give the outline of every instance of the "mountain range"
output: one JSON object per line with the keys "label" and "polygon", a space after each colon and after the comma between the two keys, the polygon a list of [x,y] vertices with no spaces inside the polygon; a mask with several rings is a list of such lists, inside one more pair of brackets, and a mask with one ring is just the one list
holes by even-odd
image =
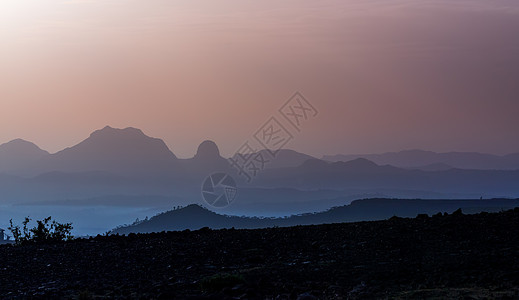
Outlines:
{"label": "mountain range", "polygon": [[[373,197],[424,198],[444,198],[459,199],[466,198],[519,197],[519,170],[513,168],[514,164],[503,165],[501,170],[481,170],[453,168],[456,164],[452,157],[458,157],[460,164],[468,165],[469,160],[473,162],[494,156],[490,155],[458,154],[447,155],[451,160],[437,161],[432,158],[446,156],[423,151],[407,151],[379,156],[368,156],[374,160],[345,155],[343,160],[331,162],[341,157],[320,159],[288,149],[283,149],[265,165],[264,169],[249,183],[229,164],[229,160],[222,156],[216,143],[212,141],[203,141],[192,158],[180,159],[166,145],[161,139],[149,137],[137,128],[116,129],[108,126],[95,132],[78,144],[53,154],[48,153],[30,142],[15,140],[0,146],[0,203],[75,203],[84,203],[92,199],[97,203],[118,206],[124,197],[130,198],[133,206],[140,201],[143,207],[161,202],[161,208],[169,199],[173,199],[171,205],[184,205],[202,202],[200,191],[203,180],[213,172],[225,172],[234,177],[238,184],[238,200],[225,209],[230,213],[251,215],[260,212],[265,215],[278,215],[323,210],[335,205],[345,205],[355,199]],[[381,164],[380,157],[399,157],[393,161],[401,165]],[[512,160],[519,155],[509,155],[503,158]],[[412,166],[426,166],[429,162],[428,168],[417,168]],[[268,156],[267,150],[262,150],[261,154]]]}
{"label": "mountain range", "polygon": [[266,170],[259,175],[255,183],[263,186],[276,187],[287,187],[301,189],[320,189],[324,188],[333,189],[355,188],[368,189],[376,187],[390,189],[411,189],[425,191],[432,191],[448,193],[480,193],[484,195],[516,195],[518,189],[517,182],[519,182],[519,170],[510,171],[502,170],[473,170],[451,169],[443,171],[432,171],[412,170],[386,165],[380,166],[366,159],[360,158],[351,161],[330,163],[320,160],[310,160],[297,167]]}
{"label": "mountain range", "polygon": [[[148,175],[153,174],[161,175],[175,173],[190,173],[218,171],[229,171],[229,162],[220,153],[217,145],[212,141],[202,142],[193,158],[179,159],[161,139],[149,137],[140,130],[135,128],[117,129],[108,126],[95,132],[78,144],[53,154],[41,149],[33,143],[19,139],[0,145],[0,173],[32,177],[50,172],[60,172],[69,173],[99,171],[128,176]],[[419,150],[410,150],[380,154],[354,155],[328,155],[319,160],[314,157],[288,149],[281,149],[274,158],[269,155],[267,149],[258,152],[269,159],[265,169],[273,169],[297,167],[320,169],[325,166],[325,162],[349,162],[361,158],[382,166],[389,165],[400,168],[427,171],[444,171],[454,169],[481,170],[519,170],[519,153],[502,156],[469,152],[455,152],[441,153]],[[365,161],[363,167],[376,167]]]}
{"label": "mountain range", "polygon": [[381,165],[389,164],[397,167],[428,170],[445,170],[451,168],[489,170],[515,170],[519,169],[519,153],[515,153],[502,156],[472,152],[454,152],[438,153],[430,151],[418,150],[407,150],[398,152],[390,152],[381,154],[333,155],[327,155],[323,156],[323,160],[335,162],[340,161],[348,161],[359,158],[364,158]]}
{"label": "mountain range", "polygon": [[[0,157],[0,171],[19,175],[34,176],[49,172],[63,172],[67,173],[101,171],[122,175],[142,175],[168,172],[180,168],[177,157],[173,154],[161,139],[148,137],[140,130],[135,128],[115,129],[108,126],[92,133],[88,138],[76,145],[53,154],[42,151],[35,151],[38,147],[28,142],[17,142],[13,146],[11,142],[0,146],[0,153],[6,153]],[[24,160],[30,162],[16,166],[13,162]],[[5,169],[4,165],[9,165],[9,169]],[[27,151],[32,148],[32,151]]]}

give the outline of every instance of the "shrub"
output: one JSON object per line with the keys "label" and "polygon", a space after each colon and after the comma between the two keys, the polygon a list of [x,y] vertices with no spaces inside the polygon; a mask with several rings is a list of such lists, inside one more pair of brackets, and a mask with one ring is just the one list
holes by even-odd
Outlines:
{"label": "shrub", "polygon": [[72,239],[71,231],[73,230],[72,223],[58,223],[49,216],[45,219],[36,221],[36,226],[29,229],[27,226],[31,220],[29,217],[26,217],[22,223],[22,228],[18,225],[14,225],[12,219],[10,221],[10,225],[7,230],[10,230],[17,245],[34,242],[38,243],[45,242],[52,242],[63,241]]}

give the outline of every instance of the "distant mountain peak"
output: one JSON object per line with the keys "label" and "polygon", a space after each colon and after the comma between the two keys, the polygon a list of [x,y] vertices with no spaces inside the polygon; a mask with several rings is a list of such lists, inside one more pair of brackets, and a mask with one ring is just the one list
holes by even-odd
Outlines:
{"label": "distant mountain peak", "polygon": [[132,127],[128,127],[123,129],[114,128],[108,125],[103,128],[99,130],[94,131],[90,136],[91,137],[106,136],[117,136],[115,135],[124,136],[133,136],[137,137],[138,136],[142,137],[143,136],[147,136],[140,129]]}
{"label": "distant mountain peak", "polygon": [[467,169],[492,170],[514,170],[519,169],[519,154],[505,156],[473,152],[437,152],[414,149],[397,152],[388,152],[379,154],[353,155],[344,155],[324,156],[323,159],[331,161],[348,161],[360,157],[368,159],[380,165],[391,165],[397,167],[411,169],[419,169],[425,166],[436,164],[443,164],[452,168]]}
{"label": "distant mountain peak", "polygon": [[93,132],[87,139],[75,146],[60,152],[69,151],[73,149],[85,152],[89,154],[98,153],[115,153],[122,156],[122,153],[133,153],[136,157],[157,159],[164,158],[176,158],[166,145],[163,140],[145,135],[142,130],[132,127],[121,129],[105,126],[104,128]]}
{"label": "distant mountain peak", "polygon": [[20,138],[16,138],[18,139],[14,139],[4,144],[34,144],[32,143],[27,141]]}
{"label": "distant mountain peak", "polygon": [[194,158],[197,159],[203,159],[205,160],[210,159],[221,158],[219,149],[217,145],[214,141],[208,140],[204,140],[199,146],[197,150],[197,152]]}
{"label": "distant mountain peak", "polygon": [[18,138],[10,141],[1,145],[0,146],[13,145],[26,145],[30,144],[31,145],[36,145],[33,143],[20,138]]}
{"label": "distant mountain peak", "polygon": [[307,159],[301,166],[302,168],[311,169],[321,168],[329,166],[329,164],[325,161],[317,159]]}
{"label": "distant mountain peak", "polygon": [[[342,164],[355,168],[369,168],[378,167],[379,165],[372,161],[364,158],[358,158],[353,160],[345,162]],[[337,164],[339,163],[334,163]]]}
{"label": "distant mountain peak", "polygon": [[200,144],[194,157],[189,159],[181,160],[187,170],[189,170],[194,173],[202,174],[206,175],[212,172],[228,172],[230,167],[228,160],[222,157],[220,154],[219,148],[215,142],[210,140],[205,140]]}
{"label": "distant mountain peak", "polygon": [[187,212],[201,212],[210,213],[214,213],[214,212],[205,207],[198,204],[189,204],[189,205],[182,207],[178,210],[184,213]]}
{"label": "distant mountain peak", "polygon": [[[406,149],[395,153],[405,154],[433,154],[436,152],[426,150],[418,149]],[[389,153],[393,153],[395,152],[386,152]]]}
{"label": "distant mountain peak", "polygon": [[[317,160],[315,157],[289,149],[280,149],[275,151],[267,149],[262,149],[255,153],[262,155],[261,156],[269,162],[265,164],[265,168],[271,169],[272,168],[283,168],[298,167],[303,165],[306,161],[311,160]],[[237,157],[238,153],[233,156]],[[274,157],[272,153],[275,153]]]}
{"label": "distant mountain peak", "polygon": [[38,172],[47,171],[75,172],[92,171],[101,171],[132,176],[136,174],[167,174],[176,168],[177,160],[176,156],[172,153],[163,140],[148,136],[139,129],[131,127],[120,129],[107,126],[102,129],[94,131],[89,137],[78,144],[54,154],[45,162],[39,168]]}
{"label": "distant mountain peak", "polygon": [[20,139],[16,139],[7,143],[0,145],[0,172],[5,172],[17,175],[25,175],[25,170],[31,167],[37,161],[51,154],[44,150],[43,150],[33,143]]}
{"label": "distant mountain peak", "polygon": [[0,149],[1,151],[10,152],[10,151],[20,153],[18,152],[22,152],[26,153],[29,152],[37,154],[44,155],[48,154],[48,152],[40,148],[35,144],[31,142],[21,139],[18,138],[10,141],[4,144],[0,145]]}

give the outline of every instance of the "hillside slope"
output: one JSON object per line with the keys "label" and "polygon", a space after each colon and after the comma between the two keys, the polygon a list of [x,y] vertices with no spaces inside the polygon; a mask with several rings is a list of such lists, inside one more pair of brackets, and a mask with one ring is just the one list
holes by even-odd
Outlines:
{"label": "hillside slope", "polygon": [[463,200],[427,200],[405,199],[366,199],[353,201],[350,205],[337,207],[318,213],[292,216],[287,218],[256,218],[221,215],[196,205],[192,205],[179,209],[165,212],[138,224],[117,228],[112,232],[121,234],[136,233],[145,233],[167,231],[178,231],[188,229],[194,230],[206,227],[214,229],[229,228],[243,229],[264,228],[278,226],[283,227],[301,225],[308,225],[377,220],[387,219],[393,216],[406,217],[414,217],[419,214],[450,213],[460,208],[467,213],[493,212],[519,207],[519,199]]}

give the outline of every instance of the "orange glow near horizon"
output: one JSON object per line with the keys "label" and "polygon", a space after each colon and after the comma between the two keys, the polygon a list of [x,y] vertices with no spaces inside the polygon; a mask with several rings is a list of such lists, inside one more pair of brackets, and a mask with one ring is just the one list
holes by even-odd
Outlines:
{"label": "orange glow near horizon", "polygon": [[103,126],[140,128],[148,135],[164,139],[174,153],[181,157],[191,157],[202,140],[211,139],[217,142],[223,154],[228,155],[273,114],[294,91],[299,90],[321,111],[319,117],[306,127],[290,147],[317,156],[340,153],[381,152],[415,148],[438,151],[478,151],[504,154],[519,151],[518,127],[519,65],[519,3],[507,0],[496,3],[462,0],[455,5],[445,0],[403,1],[330,0],[317,2],[306,0],[242,2],[237,0],[220,2],[202,1],[74,0],[0,0],[0,144],[19,137],[29,140],[52,152],[71,146]]}

